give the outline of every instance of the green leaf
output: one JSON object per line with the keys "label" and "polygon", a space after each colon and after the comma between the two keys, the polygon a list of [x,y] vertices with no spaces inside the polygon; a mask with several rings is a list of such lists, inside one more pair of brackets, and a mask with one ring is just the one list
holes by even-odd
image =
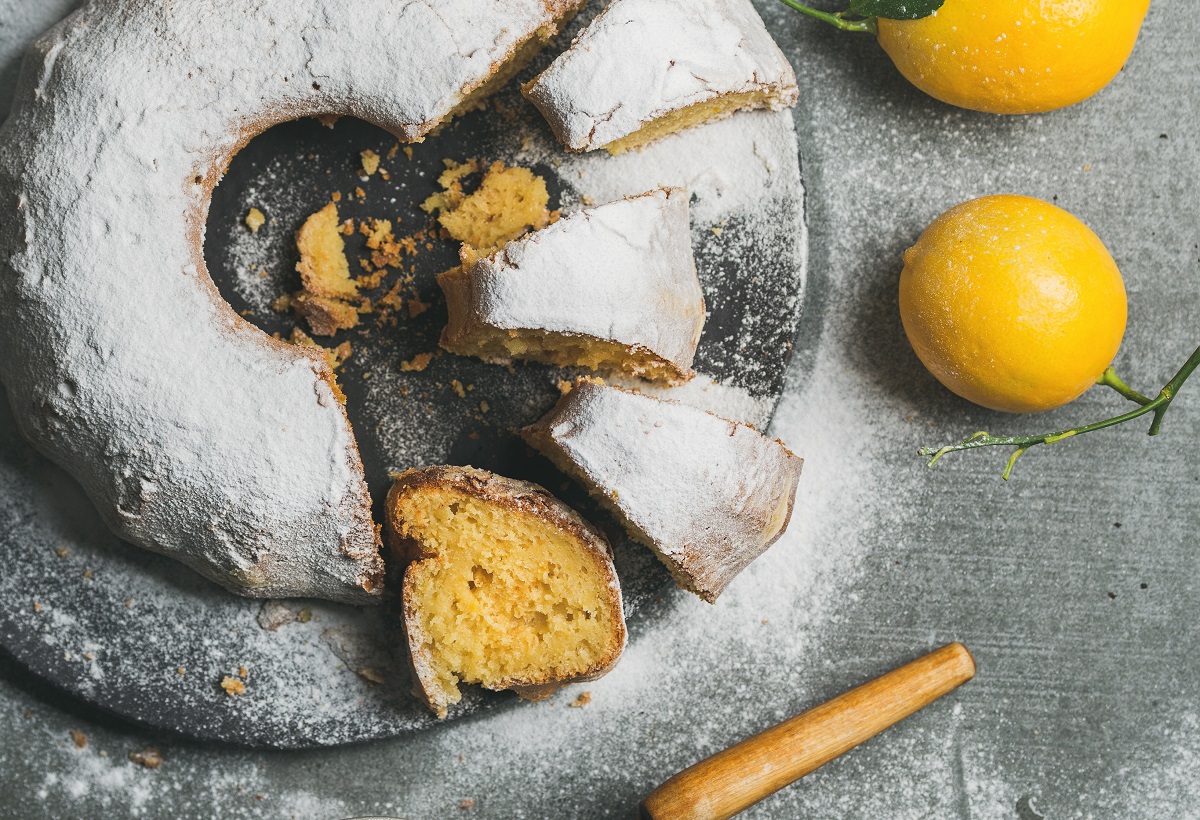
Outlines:
{"label": "green leaf", "polygon": [[926,17],[934,13],[944,4],[945,0],[851,0],[849,12],[864,17],[874,17],[898,20],[912,20]]}

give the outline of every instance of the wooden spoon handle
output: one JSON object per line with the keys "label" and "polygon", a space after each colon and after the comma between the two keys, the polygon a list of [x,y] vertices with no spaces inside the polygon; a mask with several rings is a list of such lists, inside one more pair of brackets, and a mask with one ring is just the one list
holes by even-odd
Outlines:
{"label": "wooden spoon handle", "polygon": [[954,642],[766,730],[688,768],[665,782],[642,802],[642,817],[651,820],[725,820],[837,757],[970,680],[975,674],[974,658],[963,644]]}

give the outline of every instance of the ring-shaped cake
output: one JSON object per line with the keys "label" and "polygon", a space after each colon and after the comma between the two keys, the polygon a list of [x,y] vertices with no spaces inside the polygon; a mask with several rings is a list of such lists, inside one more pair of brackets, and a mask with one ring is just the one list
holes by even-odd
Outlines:
{"label": "ring-shaped cake", "polygon": [[[0,641],[11,655],[44,679],[112,712],[198,737],[269,746],[326,745],[406,733],[432,724],[433,716],[405,694],[399,660],[389,649],[397,627],[387,608],[239,599],[200,579],[175,561],[138,553],[106,533],[72,481],[27,446],[7,408],[0,408],[0,482],[9,572],[1,574]],[[715,307],[696,362],[700,377],[671,395],[737,419],[765,425],[778,399],[804,292],[805,252],[804,201],[795,132],[788,113],[750,114],[683,133],[623,157],[563,155],[538,115],[510,83],[492,111],[481,111],[445,132],[394,168],[386,189],[403,198],[440,172],[440,157],[484,156],[546,172],[565,209],[607,202],[659,187],[683,187],[692,194],[692,240],[706,298]],[[509,469],[526,478],[539,470],[504,431],[528,424],[555,399],[558,374],[537,366],[507,370],[445,356],[423,374],[402,373],[395,363],[423,350],[440,327],[433,310],[424,327],[378,337],[339,372],[373,487],[407,465],[469,461]],[[353,191],[362,145],[386,150],[390,139],[361,122],[345,122],[333,132],[310,120],[277,127],[239,155],[216,195],[205,252],[223,296],[267,331],[290,329],[260,301],[289,286],[275,266],[291,233],[317,201],[288,189],[310,186],[314,166],[342,153],[353,161],[325,168],[325,186]],[[667,578],[646,550],[619,539],[613,546],[629,612],[648,612]],[[473,381],[493,406],[483,420],[461,420],[463,400],[431,389],[450,374]],[[239,669],[230,659],[250,665],[253,681],[244,697],[229,697],[214,681]],[[245,205],[263,207],[271,224],[254,241],[248,268]],[[30,59],[22,100],[29,98],[43,74],[46,48],[39,43]],[[439,255],[431,254],[420,271],[421,294],[434,291]],[[455,716],[498,701],[471,690]],[[233,15],[190,16],[194,25],[228,25]],[[370,204],[356,216],[375,216],[381,182],[375,180]],[[375,0],[372,13],[402,8],[390,0]],[[153,24],[159,17],[149,13],[126,21]],[[243,6],[240,13],[257,15],[265,4]],[[497,433],[476,441],[480,425]],[[393,60],[392,42],[379,60]],[[338,14],[367,8],[356,2]]]}

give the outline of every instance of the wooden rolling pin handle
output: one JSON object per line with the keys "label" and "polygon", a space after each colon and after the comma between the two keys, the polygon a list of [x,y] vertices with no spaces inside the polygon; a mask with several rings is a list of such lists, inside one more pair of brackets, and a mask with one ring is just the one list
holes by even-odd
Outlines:
{"label": "wooden rolling pin handle", "polygon": [[669,779],[643,801],[640,812],[645,820],[723,820],[731,817],[860,744],[970,680],[975,674],[974,658],[963,644],[954,642],[758,734],[696,764]]}

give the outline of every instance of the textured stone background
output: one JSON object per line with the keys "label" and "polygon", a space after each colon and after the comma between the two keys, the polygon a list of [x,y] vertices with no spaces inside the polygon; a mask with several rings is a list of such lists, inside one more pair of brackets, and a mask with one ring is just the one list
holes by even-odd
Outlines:
{"label": "textured stone background", "polygon": [[[1159,388],[1200,340],[1200,202],[1192,193],[1200,166],[1193,135],[1200,113],[1196,19],[1179,0],[1155,2],[1130,65],[1109,89],[1089,102],[1053,115],[1003,119],[950,109],[909,88],[870,39],[839,34],[764,0],[759,8],[799,71],[803,99],[795,114],[804,154],[812,232],[810,290],[790,386],[773,430],[809,460],[792,531],[712,608],[679,592],[637,634],[614,675],[589,686],[591,705],[569,709],[574,689],[541,706],[520,706],[406,739],[313,753],[266,753],[199,745],[111,720],[49,690],[0,654],[0,816],[337,817],[376,813],[405,817],[632,817],[640,795],[690,762],[950,639],[964,640],[977,654],[980,676],[964,689],[757,807],[751,817],[892,818],[1200,818],[1200,686],[1197,621],[1200,384],[1189,386],[1156,441],[1133,426],[1033,451],[1008,485],[1000,481],[1001,453],[953,456],[931,473],[912,451],[978,430],[1029,432],[1098,418],[1121,406],[1115,395],[1094,391],[1067,408],[1037,419],[993,415],[952,397],[925,373],[904,340],[894,299],[902,251],[941,210],[976,195],[1010,190],[1057,201],[1091,225],[1109,245],[1129,284],[1130,326],[1118,368],[1144,392]],[[0,0],[0,109],[6,110],[20,50],[73,5],[63,0]],[[164,750],[163,768],[148,772],[125,761],[127,753],[153,744]],[[67,730],[85,731],[89,747],[75,750]]]}

